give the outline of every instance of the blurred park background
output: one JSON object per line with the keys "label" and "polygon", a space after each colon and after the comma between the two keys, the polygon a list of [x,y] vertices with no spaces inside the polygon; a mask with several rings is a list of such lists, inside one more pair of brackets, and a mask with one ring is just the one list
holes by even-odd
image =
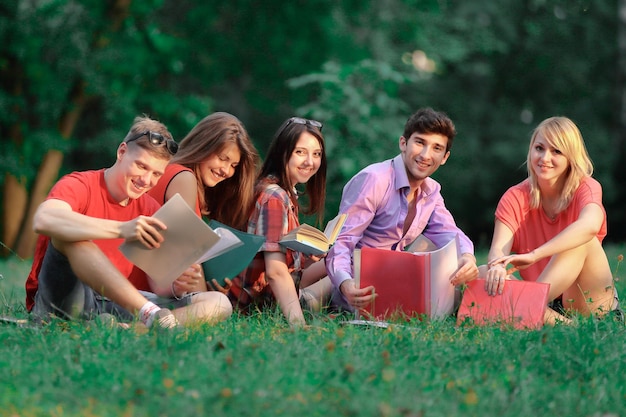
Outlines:
{"label": "blurred park background", "polygon": [[30,218],[57,178],[70,171],[107,167],[114,162],[116,145],[123,139],[136,115],[146,114],[165,123],[178,141],[203,117],[215,111],[227,111],[242,119],[262,156],[276,129],[284,119],[295,114],[323,121],[329,160],[326,219],[336,214],[343,184],[365,165],[396,155],[405,120],[419,107],[428,106],[448,112],[459,131],[448,163],[435,173],[447,204],[461,226],[479,247],[487,247],[491,237],[495,207],[504,190],[526,177],[525,158],[532,129],[544,118],[556,115],[570,116],[580,127],[596,169],[594,176],[602,182],[609,221],[608,241],[621,242],[626,239],[626,145],[626,0],[295,0],[287,1],[263,0],[0,0],[0,37],[1,235],[4,255],[15,253],[26,260],[35,248]]}

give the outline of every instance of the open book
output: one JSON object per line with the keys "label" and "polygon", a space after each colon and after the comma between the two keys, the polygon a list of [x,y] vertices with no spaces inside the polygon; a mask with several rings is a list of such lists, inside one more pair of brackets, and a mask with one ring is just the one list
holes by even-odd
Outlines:
{"label": "open book", "polygon": [[361,317],[371,320],[384,320],[425,315],[434,318],[443,318],[451,314],[454,308],[455,288],[450,282],[450,277],[458,268],[458,236],[441,248],[431,251],[417,252],[397,251],[364,247],[354,251],[353,259],[355,284],[360,288],[374,286],[376,296],[371,304],[357,313],[357,319]]}
{"label": "open book", "polygon": [[243,244],[241,240],[230,230],[223,228],[212,229],[191,209],[180,195],[176,194],[163,205],[153,216],[166,224],[167,229],[160,232],[164,238],[159,248],[149,249],[138,241],[124,242],[119,249],[130,261],[145,272],[151,279],[157,288],[166,288],[175,280],[191,265],[195,263],[199,264],[207,260],[215,257]]}
{"label": "open book", "polygon": [[519,329],[532,329],[541,328],[544,323],[544,315],[547,308],[550,284],[518,280],[509,280],[505,282],[503,293],[490,296],[485,289],[485,279],[477,279],[467,283],[457,315],[457,325],[469,320],[477,325],[494,324],[510,325]]}
{"label": "open book", "polygon": [[279,243],[285,247],[305,254],[318,256],[327,252],[335,241],[348,215],[344,213],[337,216],[332,220],[328,222],[327,226],[323,232],[307,224],[303,224],[294,229],[283,237]]}
{"label": "open book", "polygon": [[225,278],[231,279],[236,276],[248,266],[265,241],[266,240],[264,236],[247,233],[230,227],[211,219],[208,224],[211,228],[215,229],[224,228],[229,230],[239,238],[243,243],[242,245],[222,254],[208,260],[202,264],[206,280],[216,279],[219,285],[225,286]]}

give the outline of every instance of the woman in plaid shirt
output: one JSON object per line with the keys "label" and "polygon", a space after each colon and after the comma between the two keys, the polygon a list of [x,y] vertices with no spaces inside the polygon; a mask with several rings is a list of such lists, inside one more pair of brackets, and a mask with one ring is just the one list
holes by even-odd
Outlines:
{"label": "woman in plaid shirt", "polygon": [[[247,232],[264,236],[267,240],[247,269],[234,279],[228,295],[236,308],[245,311],[253,307],[273,306],[275,301],[291,325],[298,326],[306,324],[299,298],[306,298],[312,301],[320,300],[330,294],[331,286],[326,274],[324,263],[317,258],[307,258],[302,254],[283,247],[278,243],[284,235],[300,225],[298,217],[299,211],[309,215],[316,214],[319,222],[323,219],[326,179],[326,158],[320,122],[292,116],[282,124],[271,143],[259,176],[255,190],[256,204],[249,218]],[[299,198],[307,196],[307,205],[301,208]],[[296,189],[297,184],[305,184],[303,193]]]}

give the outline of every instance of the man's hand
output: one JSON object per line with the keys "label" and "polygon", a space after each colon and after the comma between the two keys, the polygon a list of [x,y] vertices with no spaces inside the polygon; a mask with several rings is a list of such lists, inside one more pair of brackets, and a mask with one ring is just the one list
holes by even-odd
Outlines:
{"label": "man's hand", "polygon": [[450,279],[451,283],[456,286],[475,279],[478,277],[478,268],[476,264],[476,260],[474,256],[469,253],[464,253],[459,260],[459,267]]}
{"label": "man's hand", "polygon": [[140,242],[149,249],[158,248],[164,239],[160,232],[162,230],[166,230],[167,228],[165,224],[156,218],[147,216],[140,216],[132,220],[122,223],[120,227],[120,237],[128,241],[134,241],[136,240]]}
{"label": "man's hand", "polygon": [[342,282],[340,286],[340,290],[346,299],[349,304],[355,308],[360,309],[366,307],[373,300],[375,296],[374,291],[374,287],[370,286],[360,289],[356,288],[355,283],[353,279],[349,279]]}

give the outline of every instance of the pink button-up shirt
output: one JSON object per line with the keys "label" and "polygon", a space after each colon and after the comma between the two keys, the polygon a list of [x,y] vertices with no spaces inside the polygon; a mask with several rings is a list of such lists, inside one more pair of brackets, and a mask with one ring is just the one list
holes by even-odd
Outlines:
{"label": "pink button-up shirt", "polygon": [[392,159],[370,165],[355,175],[344,187],[339,213],[347,213],[348,217],[336,241],[326,257],[327,271],[332,282],[338,288],[344,280],[352,278],[352,255],[355,248],[370,247],[402,251],[421,234],[428,238],[440,249],[458,234],[461,254],[474,252],[473,243],[456,225],[451,213],[447,210],[440,192],[441,188],[440,184],[431,178],[426,178],[422,184],[416,198],[416,215],[407,232],[403,236],[403,228],[409,205],[407,197],[410,190],[409,181],[401,154]]}

